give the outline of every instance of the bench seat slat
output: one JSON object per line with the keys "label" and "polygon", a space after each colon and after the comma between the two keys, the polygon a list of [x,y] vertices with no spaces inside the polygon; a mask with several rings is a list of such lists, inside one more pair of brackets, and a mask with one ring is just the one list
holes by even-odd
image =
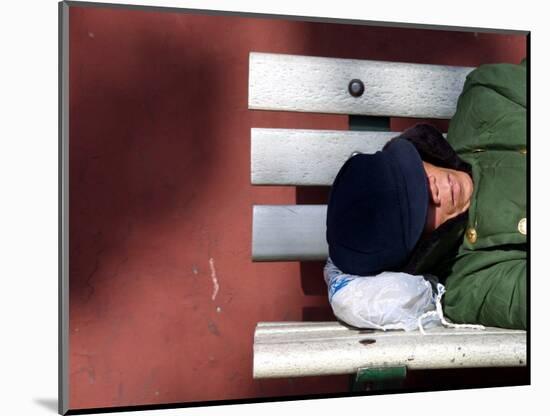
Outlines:
{"label": "bench seat slat", "polygon": [[397,132],[371,132],[320,130],[270,129],[262,128],[252,128],[251,133],[251,183],[255,185],[286,185],[309,186],[324,186],[331,185],[339,169],[355,150],[364,153],[374,153],[382,148],[387,141],[401,133]]}
{"label": "bench seat slat", "polygon": [[[474,68],[451,66],[403,63],[366,60],[328,58],[281,54],[271,54],[251,52],[249,58],[249,109],[363,115],[448,119],[455,113],[457,101],[467,75]],[[361,79],[366,87],[362,96],[355,98],[348,93],[348,85],[351,79]]]}
{"label": "bench seat slat", "polygon": [[255,378],[265,378],[334,375],[355,373],[359,368],[376,367],[406,366],[410,369],[427,369],[518,366],[526,366],[526,331],[489,328],[482,330],[444,328],[438,327],[426,330],[427,336],[417,331],[363,331],[349,328],[337,322],[329,323],[300,322],[293,325],[259,324],[255,334],[253,374]]}
{"label": "bench seat slat", "polygon": [[326,205],[254,205],[253,210],[253,222],[252,257],[253,261],[281,261],[304,260],[325,260],[328,255],[328,247],[325,237]]}

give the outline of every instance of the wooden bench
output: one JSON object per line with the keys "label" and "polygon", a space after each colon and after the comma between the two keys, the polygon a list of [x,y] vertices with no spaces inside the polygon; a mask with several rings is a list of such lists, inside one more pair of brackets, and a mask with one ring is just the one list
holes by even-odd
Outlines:
{"label": "wooden bench", "polygon": [[[330,186],[340,167],[353,152],[373,153],[381,149],[388,140],[400,133],[389,131],[389,117],[406,117],[436,119],[451,119],[466,76],[474,68],[258,53],[251,52],[249,63],[249,110],[312,112],[368,116],[365,129],[372,125],[378,131],[335,131],[251,128],[251,181],[253,185]],[[295,377],[321,375],[356,374],[359,378],[373,370],[382,370],[389,374],[405,374],[407,369],[418,369],[526,366],[526,331],[489,328],[484,330],[433,328],[423,335],[418,332],[358,330],[336,322],[259,322],[255,330],[253,378]],[[326,205],[254,205],[253,213],[252,260],[257,261],[292,261],[325,260],[329,254],[325,236]]]}

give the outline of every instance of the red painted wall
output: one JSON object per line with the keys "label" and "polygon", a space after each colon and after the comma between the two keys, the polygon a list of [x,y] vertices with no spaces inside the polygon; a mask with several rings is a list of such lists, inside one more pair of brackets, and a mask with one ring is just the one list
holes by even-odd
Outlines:
{"label": "red painted wall", "polygon": [[[253,330],[258,321],[331,320],[319,263],[251,263],[252,205],[322,202],[327,190],[250,186],[250,127],[347,129],[348,117],[252,111],[247,110],[248,54],[252,51],[472,66],[490,62],[518,62],[526,54],[525,37],[286,21],[255,18],[225,17],[116,9],[70,7],[70,408],[81,408],[263,397],[347,391],[348,376],[259,381],[252,379]],[[412,120],[393,119],[392,129],[408,127]]]}

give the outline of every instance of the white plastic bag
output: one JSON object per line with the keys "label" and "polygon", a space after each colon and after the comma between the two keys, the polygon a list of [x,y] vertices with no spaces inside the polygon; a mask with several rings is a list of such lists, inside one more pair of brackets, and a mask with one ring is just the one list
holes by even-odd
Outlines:
{"label": "white plastic bag", "polygon": [[[403,329],[407,331],[419,328],[419,319],[422,315],[426,315],[422,320],[422,324],[425,328],[439,324],[440,320],[436,313],[431,314],[425,314],[436,309],[436,297],[431,283],[422,276],[417,276],[404,273],[390,272],[384,272],[374,276],[360,276],[345,274],[336,267],[329,258],[324,269],[324,277],[328,287],[329,298],[334,314],[342,321],[354,327],[386,330],[391,329]],[[429,278],[435,280],[434,276]]]}

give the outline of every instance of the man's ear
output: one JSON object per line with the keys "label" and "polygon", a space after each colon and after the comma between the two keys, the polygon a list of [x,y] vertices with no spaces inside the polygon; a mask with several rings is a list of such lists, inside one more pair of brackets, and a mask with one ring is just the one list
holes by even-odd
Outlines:
{"label": "man's ear", "polygon": [[428,183],[428,190],[430,201],[431,202],[437,206],[441,205],[441,199],[439,195],[438,189],[435,183],[436,180],[434,176],[430,175],[427,177]]}

